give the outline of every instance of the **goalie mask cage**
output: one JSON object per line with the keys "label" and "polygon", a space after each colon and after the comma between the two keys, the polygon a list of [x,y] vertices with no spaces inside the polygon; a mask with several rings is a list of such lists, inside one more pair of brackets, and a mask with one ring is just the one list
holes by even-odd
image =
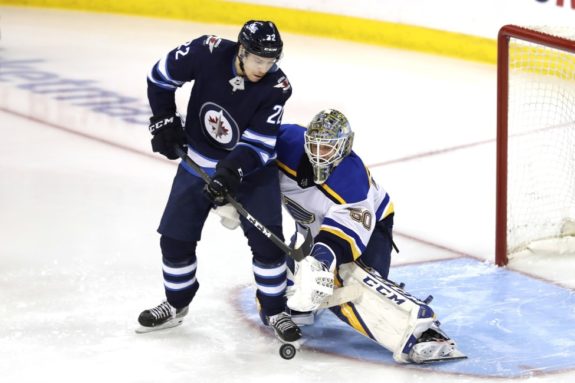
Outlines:
{"label": "goalie mask cage", "polygon": [[498,39],[497,104],[497,168],[496,213],[496,263],[500,266],[507,264],[510,255],[526,248],[535,241],[575,234],[575,29],[529,28],[507,25],[499,31]]}

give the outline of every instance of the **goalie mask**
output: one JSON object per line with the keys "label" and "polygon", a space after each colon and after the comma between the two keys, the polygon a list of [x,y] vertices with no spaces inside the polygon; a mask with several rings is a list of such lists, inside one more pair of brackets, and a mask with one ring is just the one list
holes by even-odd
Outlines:
{"label": "goalie mask", "polygon": [[333,170],[345,157],[351,153],[354,134],[346,117],[339,111],[332,109],[326,109],[317,114],[311,121],[305,134],[305,151],[312,165],[314,173],[314,183],[321,184],[325,182]]}

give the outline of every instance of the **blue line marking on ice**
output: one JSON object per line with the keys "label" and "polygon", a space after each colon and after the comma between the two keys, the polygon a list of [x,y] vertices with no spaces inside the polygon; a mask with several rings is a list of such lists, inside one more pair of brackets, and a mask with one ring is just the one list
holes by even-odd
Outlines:
{"label": "blue line marking on ice", "polygon": [[[488,377],[520,378],[575,369],[575,292],[571,290],[472,259],[462,258],[457,259],[391,268],[390,278],[396,282],[406,282],[406,292],[423,299],[430,294],[435,297],[431,305],[442,324],[442,328],[457,342],[458,346],[469,359],[424,365],[404,365],[404,368],[426,369],[440,372]],[[337,319],[331,312],[324,312],[313,326],[302,327],[306,340],[304,348],[322,351],[364,361],[386,364],[394,364],[391,353]],[[251,322],[260,323],[255,304],[253,287],[246,287],[240,291],[240,310]]]}

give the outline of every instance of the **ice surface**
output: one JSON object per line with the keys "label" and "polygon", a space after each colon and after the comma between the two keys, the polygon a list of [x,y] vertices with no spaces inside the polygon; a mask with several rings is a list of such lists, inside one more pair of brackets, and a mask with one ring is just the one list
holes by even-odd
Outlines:
{"label": "ice surface", "polygon": [[[198,251],[198,278],[202,286],[183,325],[161,333],[134,334],[138,312],[160,302],[163,296],[158,236],[155,232],[176,166],[150,153],[147,128],[44,94],[34,94],[21,86],[32,81],[23,73],[91,81],[93,85],[132,98],[145,107],[145,77],[151,65],[166,51],[200,34],[211,33],[234,39],[238,28],[162,20],[0,6],[2,25],[1,60],[34,60],[18,73],[4,61],[0,68],[0,350],[0,382],[65,382],[281,382],[364,381],[421,382],[475,382],[478,378],[355,360],[336,354],[310,351],[300,353],[292,362],[279,359],[273,339],[247,323],[238,310],[237,293],[252,283],[251,256],[240,231],[225,231],[214,217],[208,219]],[[396,208],[396,241],[402,251],[393,258],[393,265],[440,265],[439,260],[465,256],[493,260],[494,205],[495,67],[385,48],[285,34],[286,52],[281,64],[295,88],[283,121],[305,123],[319,110],[330,106],[346,112],[356,133],[356,150],[372,168],[373,175],[390,193]],[[461,269],[451,277],[453,283],[474,275],[475,284],[459,291],[437,282],[425,287],[426,294],[440,288],[459,299],[474,292],[464,309],[441,314],[453,323],[485,310],[473,297],[498,294],[501,286],[483,285],[475,270]],[[573,289],[572,262],[557,269],[553,261],[538,260],[537,266],[523,271]],[[549,374],[539,369],[530,380],[534,382],[572,382],[572,370]],[[491,323],[504,331],[512,331],[512,323]],[[504,361],[488,360],[494,369]],[[404,282],[411,285],[408,272]],[[466,149],[449,150],[470,144]]]}

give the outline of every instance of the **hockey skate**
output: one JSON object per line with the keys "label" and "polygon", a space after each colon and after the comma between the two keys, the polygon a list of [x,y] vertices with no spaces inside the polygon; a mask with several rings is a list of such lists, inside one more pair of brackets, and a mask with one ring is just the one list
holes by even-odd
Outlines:
{"label": "hockey skate", "polygon": [[274,331],[276,337],[282,344],[279,350],[280,356],[284,359],[292,359],[303,343],[301,331],[298,326],[294,323],[289,314],[282,312],[281,313],[267,317],[268,324]]}
{"label": "hockey skate", "polygon": [[183,318],[188,314],[188,306],[180,309],[177,309],[171,306],[166,300],[159,305],[151,309],[143,311],[139,316],[138,321],[141,326],[136,329],[136,333],[145,333],[160,330],[177,326],[183,323]]}
{"label": "hockey skate", "polygon": [[423,333],[409,352],[409,357],[411,361],[417,364],[434,363],[434,362],[456,360],[467,358],[457,347],[454,341],[447,336],[435,323],[434,325]]}

